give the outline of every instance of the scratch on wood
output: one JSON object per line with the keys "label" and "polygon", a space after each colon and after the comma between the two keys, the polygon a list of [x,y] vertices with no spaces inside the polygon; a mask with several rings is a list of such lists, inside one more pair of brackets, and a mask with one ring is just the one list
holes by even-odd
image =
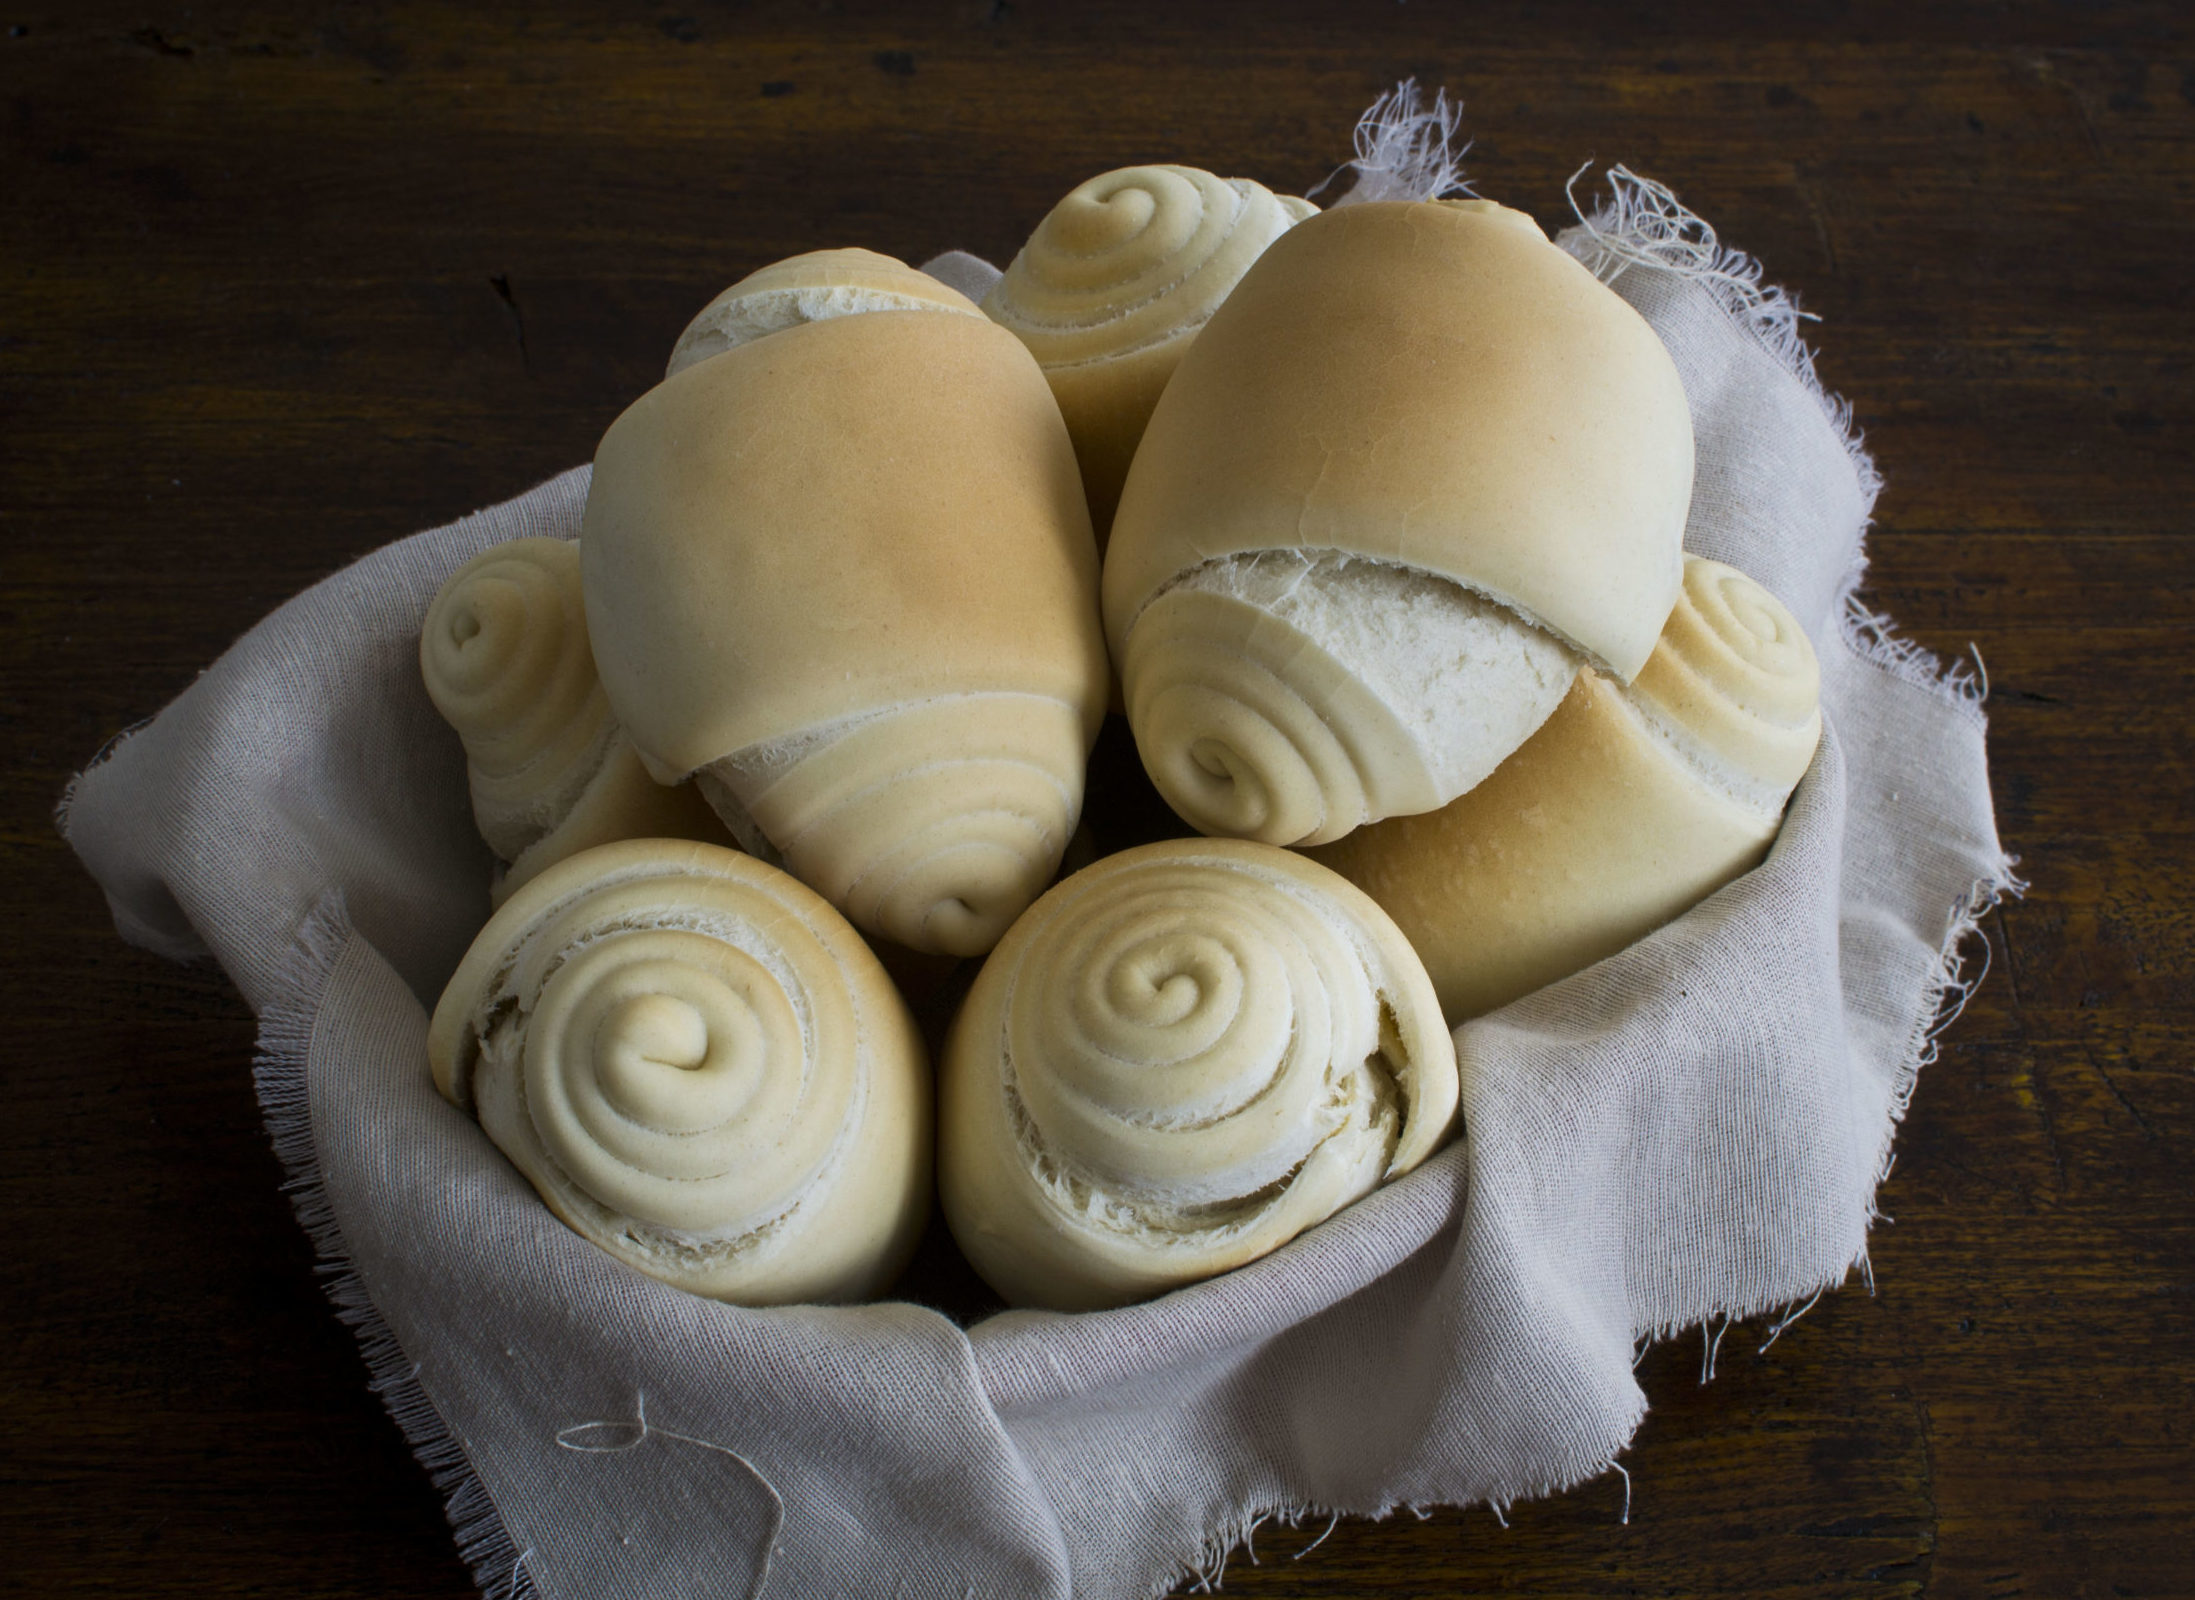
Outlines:
{"label": "scratch on wood", "polygon": [[492,274],[488,280],[513,317],[523,366],[530,372],[530,356],[527,343],[523,313],[515,297],[508,274]]}
{"label": "scratch on wood", "polygon": [[2084,1044],[2082,1048],[2083,1057],[2113,1097],[2132,1117],[2141,1130],[2145,1138],[2153,1142],[2158,1138],[2156,1131],[2132,1101],[2121,1089],[2090,1047]]}
{"label": "scratch on wood", "polygon": [[1813,185],[1800,175],[1795,179],[1798,192],[1807,209],[1827,260],[1832,277],[1842,276],[1837,253],[1828,224],[1826,214]]}
{"label": "scratch on wood", "polygon": [[1999,901],[1992,911],[2004,952],[2007,980],[2016,1012],[2024,1012],[2024,1001],[2019,980],[2018,963],[2003,902]]}

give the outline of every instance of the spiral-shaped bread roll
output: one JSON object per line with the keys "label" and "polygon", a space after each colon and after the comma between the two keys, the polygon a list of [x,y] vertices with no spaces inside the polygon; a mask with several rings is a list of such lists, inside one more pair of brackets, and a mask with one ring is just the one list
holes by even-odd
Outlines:
{"label": "spiral-shaped bread roll", "polygon": [[1120,1303],[1238,1266],[1269,1252],[1432,1153],[1450,1130],[1459,1098],[1454,1052],[1422,968],[1391,922],[1363,895],[1302,856],[1241,841],[1168,841],[1105,858],[1053,887],[1010,931],[980,973],[949,1038],[940,1085],[940,1189],[948,1221],[969,1260],[1010,1302],[1073,1310]]}
{"label": "spiral-shaped bread roll", "polygon": [[[784,325],[680,367],[614,423],[598,452],[584,523],[586,607],[608,696],[652,773],[665,780],[696,774],[724,817],[867,929],[929,953],[981,954],[1053,876],[1080,811],[1086,757],[1104,709],[1106,666],[1096,607],[1096,560],[1072,453],[1057,407],[1027,350],[954,291],[868,252],[821,252],[755,274],[762,297],[825,296]],[[847,256],[864,257],[861,293],[843,295]]]}
{"label": "spiral-shaped bread roll", "polygon": [[1304,199],[1277,195],[1248,179],[1228,179],[1187,166],[1155,165],[1118,169],[1090,179],[1072,190],[1048,214],[982,303],[984,312],[1023,339],[1045,371],[1073,439],[1101,550],[1137,442],[1168,379],[1198,331],[1271,241],[1317,209]]}
{"label": "spiral-shaped bread roll", "polygon": [[1250,269],[1187,352],[1154,411],[1124,487],[1103,570],[1105,617],[1139,750],[1159,791],[1199,829],[1292,845],[1331,840],[1369,820],[1440,806],[1483,778],[1547,717],[1583,663],[1628,681],[1643,665],[1678,588],[1693,442],[1682,381],[1651,327],[1515,210],[1468,202],[1360,203],[1317,215],[1284,233]]}
{"label": "spiral-shaped bread roll", "polygon": [[420,641],[420,667],[430,698],[464,743],[475,822],[488,845],[509,865],[493,892],[497,903],[547,865],[593,845],[634,837],[660,836],[722,841],[723,829],[693,789],[653,783],[610,711],[591,653],[580,587],[580,555],[575,543],[549,538],[526,538],[490,547],[451,574],[430,606]]}
{"label": "spiral-shaped bread roll", "polygon": [[606,846],[557,863],[515,894],[484,927],[439,1002],[430,1031],[430,1064],[442,1094],[478,1115],[484,1129],[563,1220],[594,1243],[651,1276],[698,1293],[749,1304],[858,1299],[880,1289],[906,1260],[927,1209],[929,1143],[928,1078],[915,1026],[874,955],[837,912],[786,873],[723,847],[648,839]]}
{"label": "spiral-shaped bread roll", "polygon": [[1423,958],[1451,1026],[1484,1013],[1630,945],[1760,862],[1776,836],[1788,798],[1810,762],[1820,736],[1818,663],[1805,633],[1776,597],[1732,567],[1690,556],[1680,597],[1647,664],[1629,688],[1599,673],[1584,673],[1546,724],[1482,784],[1437,812],[1377,822],[1311,854],[1362,888],[1389,912]]}

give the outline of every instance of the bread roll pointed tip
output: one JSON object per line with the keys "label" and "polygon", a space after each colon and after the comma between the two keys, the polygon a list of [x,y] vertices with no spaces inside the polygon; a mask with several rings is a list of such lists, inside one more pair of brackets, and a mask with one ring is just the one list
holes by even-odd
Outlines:
{"label": "bread roll pointed tip", "polygon": [[976,304],[954,288],[890,256],[857,247],[811,251],[763,267],[722,292],[696,315],[674,345],[666,377],[728,350],[790,328],[835,317],[884,310],[930,311],[973,316],[982,315]]}

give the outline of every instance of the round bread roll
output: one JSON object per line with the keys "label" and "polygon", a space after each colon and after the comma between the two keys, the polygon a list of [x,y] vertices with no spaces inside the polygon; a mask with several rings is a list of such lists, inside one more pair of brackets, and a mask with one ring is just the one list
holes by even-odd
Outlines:
{"label": "round bread roll", "polygon": [[930,1089],[922,1046],[908,1012],[871,951],[840,915],[786,873],[721,846],[646,839],[604,846],[553,865],[512,897],[483,928],[437,1005],[428,1050],[437,1088],[484,1128],[558,1216],[587,1239],[650,1276],[700,1294],[750,1305],[859,1300],[883,1289],[904,1263],[925,1220],[929,1193]]}
{"label": "round bread roll", "polygon": [[940,1082],[940,1190],[947,1220],[971,1264],[1011,1303],[1067,1310],[1116,1305],[1256,1260],[1433,1153],[1451,1129],[1460,1096],[1454,1051],[1419,962],[1379,908],[1331,873],[1298,855],[1248,842],[1187,840],[1148,845],[1103,859],[1053,887],[1011,930],[981,971],[949,1035]]}
{"label": "round bread roll", "polygon": [[1316,209],[1308,200],[1277,195],[1249,179],[1226,179],[1186,165],[1126,167],[1094,177],[1069,192],[1044,219],[981,304],[983,312],[1024,340],[1045,372],[1074,442],[1101,553],[1130,461],[1158,397],[1196,334],[1267,245]]}
{"label": "round bread roll", "polygon": [[691,786],[670,787],[653,782],[610,711],[591,654],[581,594],[579,549],[573,543],[549,538],[528,538],[496,545],[474,557],[447,579],[429,609],[420,643],[420,665],[430,699],[464,742],[475,825],[507,867],[490,892],[495,905],[545,867],[594,845],[635,837],[674,837],[724,843],[725,828]]}
{"label": "round bread roll", "polygon": [[1811,761],[1820,736],[1818,664],[1804,631],[1776,597],[1732,567],[1688,557],[1682,594],[1648,663],[1630,688],[1598,673],[1585,673],[1549,721],[1484,783],[1437,812],[1375,823],[1310,854],[1363,889],[1389,912],[1423,959],[1452,1027],[1623,949],[1761,862],[1778,831],[1789,796]]}
{"label": "round bread roll", "polygon": [[[1071,447],[1052,396],[1028,351],[951,290],[931,283],[936,310],[881,309],[796,322],[681,367],[613,423],[598,451],[583,527],[586,609],[607,694],[652,774],[667,782],[693,775],[734,828],[752,827],[793,871],[864,928],[922,951],[981,954],[1052,877],[1080,812],[1086,758],[1104,710],[1108,674],[1096,606],[1096,557]],[[830,283],[849,251],[766,268],[775,295],[812,269]]]}
{"label": "round bread roll", "polygon": [[1685,394],[1669,356],[1647,323],[1519,212],[1476,201],[1369,202],[1315,215],[1274,242],[1200,334],[1158,402],[1124,489],[1104,567],[1104,615],[1140,752],[1158,789],[1199,830],[1287,844],[1326,843],[1377,817],[1433,809],[1479,782],[1559,704],[1582,663],[1629,681],[1643,665],[1676,594],[1694,456]]}

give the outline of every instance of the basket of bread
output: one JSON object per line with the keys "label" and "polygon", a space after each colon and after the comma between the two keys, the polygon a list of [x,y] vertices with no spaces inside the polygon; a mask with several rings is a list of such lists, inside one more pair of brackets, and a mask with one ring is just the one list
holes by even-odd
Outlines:
{"label": "basket of bread", "polygon": [[1664,188],[1616,168],[1609,202],[1561,235],[1452,183],[1452,112],[1405,89],[1367,116],[1353,191],[1328,207],[1183,165],[1119,169],[1070,189],[1003,272],[955,252],[920,269],[864,248],[824,248],[755,270],[704,306],[584,467],[505,505],[384,549],[287,605],[75,786],[65,826],[138,943],[218,955],[262,1017],[261,1100],[345,1309],[489,1593],[600,1597],[671,1592],[1144,1595],[1211,1568],[1261,1518],[1514,1501],[1605,1471],[1644,1410],[1629,1368],[1639,1340],[1796,1304],[1863,1265],[1875,1187],[1974,914],[2013,880],[1994,834],[1975,697],[1853,601],[1875,478],[1841,408],[1816,383],[1793,305]]}

